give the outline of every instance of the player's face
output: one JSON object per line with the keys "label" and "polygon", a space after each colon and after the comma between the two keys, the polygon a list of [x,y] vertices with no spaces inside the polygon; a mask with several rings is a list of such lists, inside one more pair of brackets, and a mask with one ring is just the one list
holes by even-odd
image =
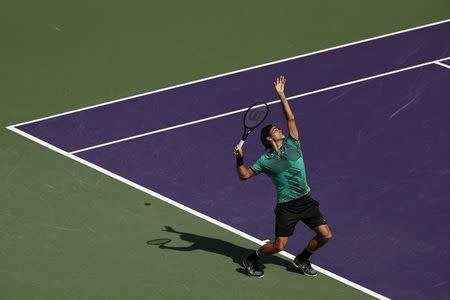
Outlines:
{"label": "player's face", "polygon": [[273,140],[276,141],[284,139],[285,137],[281,128],[277,126],[273,126],[270,131],[270,134]]}

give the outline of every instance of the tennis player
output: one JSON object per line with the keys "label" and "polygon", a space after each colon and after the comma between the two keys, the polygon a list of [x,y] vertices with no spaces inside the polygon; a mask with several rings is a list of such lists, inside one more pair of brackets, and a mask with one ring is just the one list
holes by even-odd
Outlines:
{"label": "tennis player", "polygon": [[305,167],[299,139],[299,135],[294,116],[285,96],[284,91],[286,80],[283,76],[279,76],[274,83],[275,89],[279,97],[287,123],[289,134],[286,138],[281,128],[275,125],[268,125],[262,128],[260,136],[262,144],[271,151],[264,154],[250,167],[245,166],[242,148],[237,146],[234,151],[237,161],[237,169],[240,180],[246,180],[262,172],[269,176],[276,188],[277,194],[277,202],[275,210],[276,221],[275,230],[275,241],[267,243],[243,259],[243,265],[250,276],[263,277],[264,273],[258,262],[260,257],[277,253],[285,249],[288,242],[289,237],[293,235],[297,222],[301,221],[315,232],[315,237],[311,239],[303,251],[296,256],[293,262],[294,266],[303,274],[307,276],[317,276],[317,271],[311,267],[310,256],[332,238],[332,234],[328,225],[319,208],[319,203],[309,195],[310,189],[307,183]]}

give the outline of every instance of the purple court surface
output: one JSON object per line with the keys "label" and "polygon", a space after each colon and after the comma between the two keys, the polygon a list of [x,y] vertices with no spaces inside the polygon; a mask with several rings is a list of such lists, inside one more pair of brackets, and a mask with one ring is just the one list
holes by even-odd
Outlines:
{"label": "purple court surface", "polygon": [[[233,149],[239,140],[242,129],[242,116],[240,112],[115,143],[114,141],[245,108],[255,101],[276,101],[272,83],[276,76],[283,74],[288,78],[286,95],[294,98],[289,102],[297,118],[312,196],[319,201],[334,234],[334,239],[313,257],[313,263],[390,298],[397,299],[449,299],[449,282],[450,227],[446,222],[450,212],[450,69],[446,67],[450,62],[450,21],[439,24],[295,58],[133,98],[20,125],[14,128],[96,165],[262,240],[273,238],[275,192],[269,179],[262,174],[249,181],[240,181],[236,174]],[[247,164],[251,164],[264,152],[257,133],[250,136],[244,147]],[[300,224],[286,251],[295,254],[304,247],[312,233]],[[280,103],[273,103],[267,122],[284,125]],[[98,147],[94,146],[109,142],[113,143]]]}

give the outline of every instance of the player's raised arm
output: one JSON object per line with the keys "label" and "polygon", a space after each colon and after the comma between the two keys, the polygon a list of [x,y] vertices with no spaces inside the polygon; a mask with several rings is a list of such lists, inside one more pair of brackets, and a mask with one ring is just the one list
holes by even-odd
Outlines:
{"label": "player's raised arm", "polygon": [[234,153],[236,157],[237,165],[237,170],[239,177],[241,180],[245,180],[250,178],[254,176],[252,169],[244,165],[243,156],[243,152],[242,148],[237,145],[234,150]]}
{"label": "player's raised arm", "polygon": [[279,76],[274,83],[275,88],[278,95],[281,101],[281,102],[283,109],[284,114],[286,118],[289,132],[292,137],[297,140],[299,139],[299,135],[295,120],[294,114],[293,114],[289,104],[284,93],[284,89],[286,81],[286,80],[284,76]]}

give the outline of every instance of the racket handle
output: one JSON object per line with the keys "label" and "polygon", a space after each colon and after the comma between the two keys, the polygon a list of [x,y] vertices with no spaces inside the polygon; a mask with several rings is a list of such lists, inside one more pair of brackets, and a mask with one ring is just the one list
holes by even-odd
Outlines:
{"label": "racket handle", "polygon": [[238,148],[242,148],[243,145],[245,141],[243,140],[241,140],[238,145]]}

